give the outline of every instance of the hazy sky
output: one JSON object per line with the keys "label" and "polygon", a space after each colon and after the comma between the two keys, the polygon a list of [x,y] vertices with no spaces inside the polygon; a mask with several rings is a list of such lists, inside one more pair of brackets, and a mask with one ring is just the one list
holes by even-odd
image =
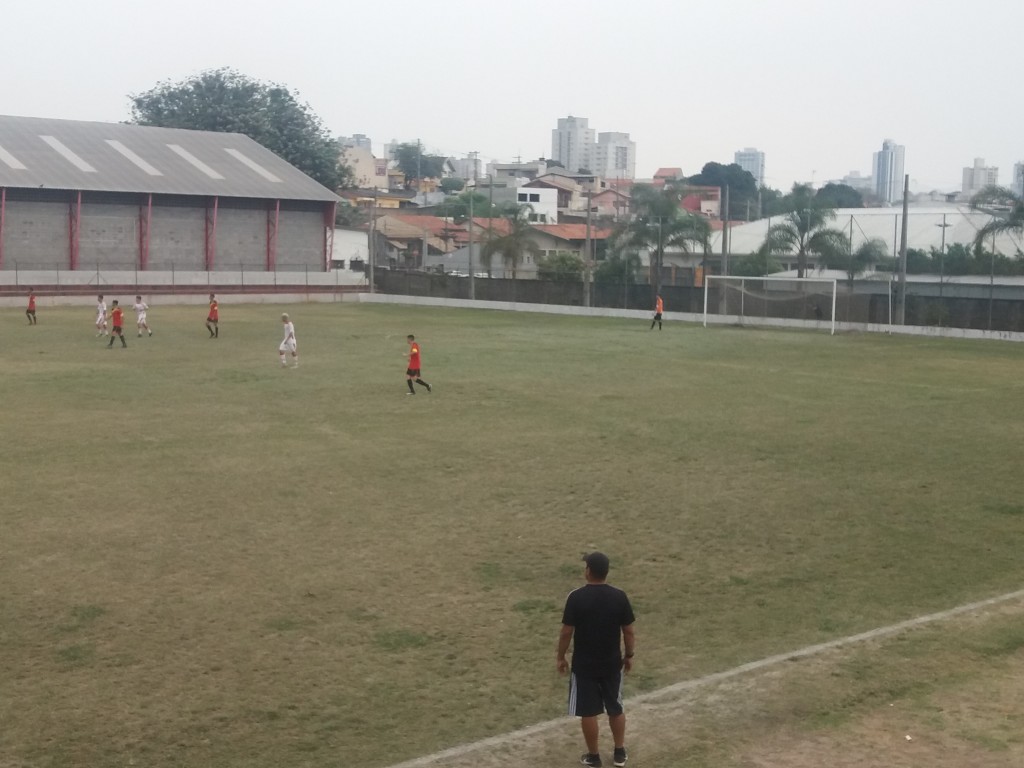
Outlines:
{"label": "hazy sky", "polygon": [[822,183],[855,170],[870,174],[872,154],[886,137],[906,146],[906,169],[916,190],[960,188],[962,168],[977,156],[1000,168],[1000,183],[1010,185],[1013,163],[1024,159],[1024,0],[589,0],[438,0],[246,2],[199,0],[152,3],[99,0],[84,2],[12,0],[2,10],[6,75],[0,83],[0,114],[106,121],[124,121],[129,115],[128,95],[208,69],[229,66],[258,79],[279,82],[300,93],[334,134],[367,133],[379,155],[386,140],[422,140],[428,150],[460,156],[475,149],[486,159],[534,158],[551,154],[551,130],[560,116],[586,116],[598,131],[626,131],[637,144],[637,176],[650,176],[658,166],[678,166],[691,175],[706,161],[732,162],[734,151],[751,145],[765,151],[767,184],[787,190],[794,180]]}

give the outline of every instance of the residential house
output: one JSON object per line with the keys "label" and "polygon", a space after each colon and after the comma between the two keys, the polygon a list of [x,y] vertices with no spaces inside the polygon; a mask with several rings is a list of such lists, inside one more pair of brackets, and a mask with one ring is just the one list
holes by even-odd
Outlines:
{"label": "residential house", "polygon": [[375,158],[369,148],[364,146],[349,146],[342,149],[342,160],[351,170],[356,184],[359,188],[388,190],[388,177],[387,160]]}
{"label": "residential house", "polygon": [[583,210],[584,206],[581,186],[570,177],[557,174],[549,173],[523,185],[523,188],[540,189],[552,189],[557,191],[557,209],[560,211]]}

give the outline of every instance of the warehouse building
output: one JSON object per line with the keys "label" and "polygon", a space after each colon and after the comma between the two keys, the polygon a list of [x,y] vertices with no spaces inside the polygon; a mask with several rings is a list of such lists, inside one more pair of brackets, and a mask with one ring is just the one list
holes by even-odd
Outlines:
{"label": "warehouse building", "polygon": [[211,271],[215,269],[325,271],[331,259],[337,195],[245,135],[107,123],[0,116],[0,270],[148,270]]}

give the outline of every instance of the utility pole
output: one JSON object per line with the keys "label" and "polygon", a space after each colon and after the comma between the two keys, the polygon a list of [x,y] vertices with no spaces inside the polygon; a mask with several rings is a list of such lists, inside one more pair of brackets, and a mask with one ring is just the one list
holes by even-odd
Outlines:
{"label": "utility pole", "polygon": [[368,255],[369,265],[369,289],[371,294],[375,293],[375,213],[377,197],[377,193],[375,189],[371,203],[371,209],[369,227]]}
{"label": "utility pole", "polygon": [[587,201],[586,232],[586,240],[584,264],[584,306],[591,307],[591,255],[592,251],[591,230],[592,192],[589,191],[585,193]]}
{"label": "utility pole", "polygon": [[903,217],[900,241],[900,270],[898,286],[897,323],[905,326],[906,314],[907,255],[908,232],[909,184],[909,174],[905,174],[904,182],[903,203]]}
{"label": "utility pole", "polygon": [[416,171],[417,191],[421,191],[421,164],[422,152],[420,139],[417,139],[417,160]]}
{"label": "utility pole", "polygon": [[721,219],[723,224],[722,233],[722,275],[726,277],[729,273],[729,246],[728,239],[729,233],[728,229],[729,215],[729,185],[724,186],[724,207],[721,212]]}
{"label": "utility pole", "polygon": [[473,254],[474,241],[473,198],[476,194],[475,183],[473,189],[470,193],[469,204],[469,226],[468,230],[469,234],[468,255],[469,269],[468,267],[469,277],[469,293],[470,300],[475,300],[475,284]]}

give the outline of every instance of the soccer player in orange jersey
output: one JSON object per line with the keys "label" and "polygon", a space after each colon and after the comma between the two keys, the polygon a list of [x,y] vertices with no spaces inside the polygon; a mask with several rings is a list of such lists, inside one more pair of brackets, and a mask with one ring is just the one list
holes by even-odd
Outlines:
{"label": "soccer player in orange jersey", "polygon": [[28,304],[26,311],[26,315],[28,319],[29,324],[33,325],[37,324],[36,313],[36,297],[34,293],[34,289],[30,287],[29,291]]}
{"label": "soccer player in orange jersey", "polygon": [[658,325],[659,331],[662,330],[663,299],[660,294],[656,294],[656,299],[655,312],[650,329],[653,329],[656,323]]}
{"label": "soccer player in orange jersey", "polygon": [[409,359],[406,373],[407,377],[407,383],[409,390],[408,395],[416,395],[413,382],[425,387],[429,394],[432,390],[431,386],[421,378],[421,362],[419,345],[416,343],[414,335],[411,334],[406,337],[409,345]]}
{"label": "soccer player in orange jersey", "polygon": [[108,344],[108,348],[112,348],[116,337],[120,339],[123,348],[127,347],[123,332],[123,310],[120,308],[118,300],[113,300],[111,307],[111,321],[112,329],[110,335],[110,340]]}
{"label": "soccer player in orange jersey", "polygon": [[210,334],[210,338],[215,338],[219,337],[219,306],[215,294],[211,293],[209,297],[209,311],[206,326]]}

